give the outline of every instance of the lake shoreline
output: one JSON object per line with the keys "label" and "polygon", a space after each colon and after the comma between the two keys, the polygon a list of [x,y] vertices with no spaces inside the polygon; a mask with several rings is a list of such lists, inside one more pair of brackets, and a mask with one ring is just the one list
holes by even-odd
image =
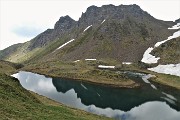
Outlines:
{"label": "lake shoreline", "polygon": [[126,85],[113,83],[114,82],[109,83],[103,82],[105,83],[101,82],[95,81],[91,79],[81,78],[77,78],[65,77],[57,75],[48,74],[48,73],[41,72],[34,70],[23,70],[21,71],[31,72],[36,74],[45,75],[47,77],[53,77],[60,78],[73,81],[73,80],[78,81],[79,81],[91,84],[103,86],[107,87],[118,88],[126,88],[130,89],[135,88],[139,88],[140,86],[140,84],[136,82],[133,81],[134,83]]}
{"label": "lake shoreline", "polygon": [[[164,108],[169,111],[180,110],[179,105],[180,107],[179,101],[180,97],[179,96],[179,91],[175,91],[170,88],[164,88],[164,86],[159,84],[160,85],[153,84],[148,81],[144,81],[145,77],[147,80],[149,75],[125,71],[121,72],[133,79],[138,81],[142,82],[142,87],[137,89],[115,88],[108,87],[96,85],[97,84],[92,84],[75,80],[67,79],[62,79],[58,77],[53,77],[51,78],[41,74],[23,71],[19,71],[19,73],[12,75],[19,80],[22,86],[28,90],[31,90],[41,95],[44,95],[49,98],[59,102],[63,104],[90,112],[100,115],[104,114],[108,117],[114,118],[115,117],[122,118],[122,116],[132,114],[134,110],[139,111],[139,109],[148,109],[144,106],[150,105],[153,109],[151,112],[164,110]],[[150,85],[154,85],[158,88],[156,90]],[[143,81],[141,81],[141,76]],[[157,116],[158,119],[158,113]],[[163,113],[166,114],[168,113]]]}
{"label": "lake shoreline", "polygon": [[[148,74],[154,75],[157,77],[149,78],[149,81],[152,81],[164,85],[175,88],[180,90],[180,77],[176,76],[163,74],[154,72],[141,67],[140,65],[133,63],[135,64],[129,65],[119,65],[121,66],[113,69],[99,69],[98,66],[99,65],[98,61],[80,61],[76,63],[72,62],[53,61],[49,61],[48,64],[43,62],[40,64],[41,63],[35,64],[31,64],[27,65],[20,69],[18,70],[21,71],[27,71],[41,74],[52,77],[56,77],[60,78],[71,79],[78,81],[82,81],[87,82],[94,84],[106,86],[124,88],[139,88],[143,86],[138,82],[135,80],[128,77],[122,72],[127,71],[129,71],[137,73]],[[117,63],[108,63],[104,65],[111,65],[118,66]],[[121,71],[120,74],[116,72]]]}

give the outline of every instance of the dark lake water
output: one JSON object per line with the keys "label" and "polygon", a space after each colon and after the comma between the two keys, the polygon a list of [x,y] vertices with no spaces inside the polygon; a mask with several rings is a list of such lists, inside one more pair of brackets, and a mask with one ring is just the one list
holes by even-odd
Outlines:
{"label": "dark lake water", "polygon": [[25,89],[33,91],[41,95],[47,96],[47,97],[67,105],[73,107],[77,108],[93,113],[110,117],[117,119],[126,120],[180,120],[180,91],[175,89],[164,86],[154,83],[149,82],[147,79],[149,75],[142,74],[130,72],[124,72],[128,77],[132,78],[136,81],[143,85],[143,87],[133,89],[121,88],[115,88],[87,83],[86,82],[70,80],[71,79],[53,78],[45,77],[44,75],[34,74],[34,73],[22,71],[18,73],[11,76],[13,76],[19,79],[20,83]]}

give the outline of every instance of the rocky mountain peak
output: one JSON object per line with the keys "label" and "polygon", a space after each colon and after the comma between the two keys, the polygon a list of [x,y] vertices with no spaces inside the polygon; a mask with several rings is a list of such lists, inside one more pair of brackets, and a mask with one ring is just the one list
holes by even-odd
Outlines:
{"label": "rocky mountain peak", "polygon": [[98,9],[98,7],[94,5],[93,5],[89,7],[88,6],[87,11],[92,11],[92,12]]}
{"label": "rocky mountain peak", "polygon": [[[70,49],[66,49],[66,53],[59,54],[59,56],[54,56],[55,59],[70,60],[85,59],[87,56],[91,58],[106,58],[106,57],[114,59],[121,61],[125,61],[136,62],[142,59],[144,52],[149,46],[153,46],[156,42],[166,38],[174,32],[167,29],[167,28],[173,25],[173,22],[169,22],[158,20],[153,17],[143,10],[136,4],[130,5],[121,5],[117,6],[109,4],[111,5],[104,5],[100,7],[95,6],[91,6],[87,8],[86,12],[82,14],[78,21],[73,20],[71,17],[67,16],[60,17],[60,18],[56,23],[53,29],[49,29],[40,34],[26,44],[22,44],[21,46],[16,46],[13,49],[14,53],[12,55],[12,47],[0,53],[0,57],[6,58],[11,55],[17,60],[17,56],[13,55],[18,51],[21,55],[22,51],[19,49],[22,45],[27,50],[26,52],[32,55],[32,51],[40,50],[44,50],[44,55],[53,54],[54,55],[53,51],[59,46],[63,44],[60,44],[72,39],[77,39],[71,43]],[[88,26],[93,26],[88,31],[84,32],[84,30],[90,27]],[[34,59],[39,59],[39,55]],[[49,48],[46,51],[46,45]],[[10,53],[8,56],[7,52]],[[46,58],[49,59],[49,57]]]}
{"label": "rocky mountain peak", "polygon": [[81,18],[79,20],[79,24],[84,26],[94,24],[99,24],[98,21],[102,21],[101,22],[105,19],[109,18],[111,19],[122,20],[128,17],[132,17],[142,21],[143,17],[152,17],[147,12],[142,10],[139,6],[135,4],[131,5],[122,5],[116,6],[111,4],[109,5],[104,5],[101,7],[94,6],[94,5],[87,8],[86,12],[82,14]]}
{"label": "rocky mountain peak", "polygon": [[60,18],[55,24],[54,29],[48,29],[34,38],[32,41],[32,44],[27,48],[30,50],[34,49],[35,48],[45,46],[50,42],[54,40],[58,37],[63,35],[64,34],[68,32],[74,27],[76,26],[76,21],[72,19],[72,18],[67,15],[66,16],[60,17]]}
{"label": "rocky mountain peak", "polygon": [[73,26],[75,25],[76,21],[72,19],[72,18],[67,15],[66,16],[60,17],[60,18],[56,23],[54,27],[54,29],[58,29],[65,30],[69,29]]}

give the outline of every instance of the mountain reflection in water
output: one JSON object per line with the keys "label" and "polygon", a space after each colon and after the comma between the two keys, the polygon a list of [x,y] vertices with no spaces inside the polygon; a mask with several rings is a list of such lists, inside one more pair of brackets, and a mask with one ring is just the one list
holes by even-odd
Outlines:
{"label": "mountain reflection in water", "polygon": [[[124,120],[157,120],[161,119],[166,120],[179,120],[180,116],[180,112],[176,111],[180,108],[179,104],[179,99],[173,100],[174,98],[170,95],[169,99],[167,94],[159,90],[156,90],[151,87],[145,87],[133,89],[119,88],[115,88],[86,83],[84,82],[64,79],[58,78],[48,78],[44,76],[28,72],[23,72],[23,71],[13,75],[11,75],[19,79],[22,86],[27,89],[48,97],[57,101],[73,107],[81,109],[89,112],[114,118]],[[164,99],[164,98],[172,100],[174,104],[171,103]]]}

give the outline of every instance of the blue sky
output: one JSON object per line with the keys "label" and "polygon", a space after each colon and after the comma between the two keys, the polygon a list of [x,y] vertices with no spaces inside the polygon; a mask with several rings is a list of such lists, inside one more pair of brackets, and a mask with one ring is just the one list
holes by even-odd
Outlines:
{"label": "blue sky", "polygon": [[36,36],[41,32],[44,31],[40,28],[38,28],[34,26],[29,26],[23,25],[25,26],[21,26],[15,27],[12,31],[12,32],[19,36],[23,37],[27,37],[30,38]]}
{"label": "blue sky", "polygon": [[173,21],[176,19],[180,18],[180,0],[0,0],[0,50],[1,50],[13,44],[17,43],[21,43],[29,40],[33,38],[38,34],[49,28],[53,28],[56,21],[62,16],[68,15],[72,17],[73,19],[78,20],[82,13],[86,11],[87,7],[91,5],[101,6],[107,4],[112,4],[117,5],[124,4],[128,5],[129,4],[135,4],[139,5],[142,9],[146,11],[156,18],[159,19],[169,21]]}

